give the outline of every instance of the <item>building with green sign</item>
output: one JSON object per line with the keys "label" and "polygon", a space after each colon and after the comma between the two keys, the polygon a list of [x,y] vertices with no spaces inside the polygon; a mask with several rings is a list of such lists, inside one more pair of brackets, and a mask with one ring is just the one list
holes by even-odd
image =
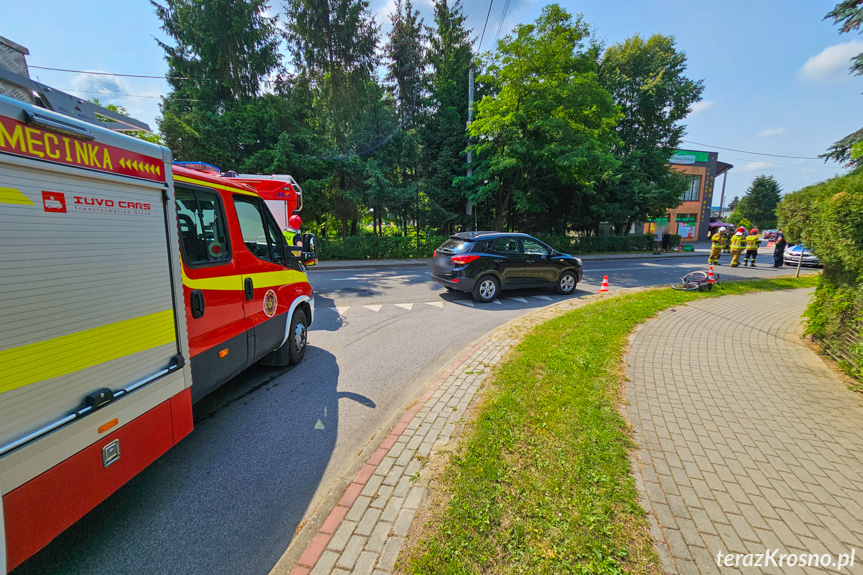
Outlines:
{"label": "building with green sign", "polygon": [[719,161],[717,152],[682,150],[676,150],[668,162],[671,168],[685,174],[690,185],[682,196],[680,204],[675,208],[669,209],[665,217],[647,221],[644,226],[644,232],[649,233],[658,227],[662,229],[669,228],[671,232],[681,235],[684,242],[706,241],[711,234],[709,225],[714,193],[714,184],[717,177],[723,174],[722,187],[723,192],[727,173],[733,166],[727,163]]}

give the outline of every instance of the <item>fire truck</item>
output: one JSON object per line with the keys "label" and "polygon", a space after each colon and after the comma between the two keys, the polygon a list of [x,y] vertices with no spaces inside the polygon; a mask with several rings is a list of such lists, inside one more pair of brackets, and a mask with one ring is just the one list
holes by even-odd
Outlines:
{"label": "fire truck", "polygon": [[118,130],[147,129],[144,124],[48,87],[4,66],[0,57],[0,496],[0,574],[14,569],[192,431],[192,403],[255,362],[277,365],[297,364],[304,358],[308,327],[314,319],[314,300],[305,265],[315,260],[314,236],[304,235],[301,246],[288,246],[265,197],[287,215],[301,209],[301,190],[290,176],[226,175],[206,164],[174,164],[169,149],[121,134]]}

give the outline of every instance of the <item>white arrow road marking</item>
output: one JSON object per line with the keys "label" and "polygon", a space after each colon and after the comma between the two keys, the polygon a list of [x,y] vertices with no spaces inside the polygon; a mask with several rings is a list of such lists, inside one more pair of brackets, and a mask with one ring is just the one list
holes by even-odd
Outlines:
{"label": "white arrow road marking", "polygon": [[364,305],[363,307],[372,311],[377,312],[382,308],[382,305]]}
{"label": "white arrow road marking", "polygon": [[452,302],[453,303],[454,303],[471,307],[475,307],[473,301],[467,300],[457,300]]}
{"label": "white arrow road marking", "polygon": [[428,305],[435,306],[441,308],[443,307],[443,302],[424,302]]}
{"label": "white arrow road marking", "polygon": [[315,430],[323,430],[326,428],[321,420],[322,419],[318,419],[314,427]]}
{"label": "white arrow road marking", "polygon": [[350,307],[351,306],[338,306],[334,308],[337,312],[337,313],[342,314],[347,311]]}
{"label": "white arrow road marking", "polygon": [[501,303],[500,299],[496,299],[491,302],[498,305],[502,305],[502,301]]}
{"label": "white arrow road marking", "polygon": [[393,305],[405,309],[409,311],[412,309],[413,304],[411,303],[398,303]]}
{"label": "white arrow road marking", "polygon": [[527,303],[527,301],[525,298],[517,296],[513,297],[509,297],[506,299],[518,301],[523,303]]}
{"label": "white arrow road marking", "polygon": [[535,296],[530,296],[537,299],[541,299],[551,301],[553,301],[551,297],[544,295],[539,295]]}

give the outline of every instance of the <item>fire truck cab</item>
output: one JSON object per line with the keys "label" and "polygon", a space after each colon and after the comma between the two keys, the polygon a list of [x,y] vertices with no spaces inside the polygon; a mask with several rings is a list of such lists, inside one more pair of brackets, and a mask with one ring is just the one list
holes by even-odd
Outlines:
{"label": "fire truck cab", "polygon": [[256,361],[261,360],[270,365],[291,365],[301,361],[305,353],[308,327],[314,316],[312,289],[305,274],[305,261],[314,261],[313,239],[307,235],[305,257],[299,259],[289,250],[279,225],[255,187],[272,188],[274,180],[267,176],[245,176],[241,179],[220,176],[218,168],[205,164],[176,163],[173,167],[182,267],[182,279],[193,376],[192,399],[196,401]]}

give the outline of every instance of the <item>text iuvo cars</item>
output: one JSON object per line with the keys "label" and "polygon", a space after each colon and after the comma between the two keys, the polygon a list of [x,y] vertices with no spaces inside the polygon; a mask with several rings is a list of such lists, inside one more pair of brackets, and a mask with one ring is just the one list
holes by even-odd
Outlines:
{"label": "text iuvo cars", "polygon": [[432,279],[448,289],[471,293],[476,301],[484,303],[494,300],[502,289],[542,287],[554,287],[559,294],[570,295],[582,277],[582,263],[580,259],[557,251],[537,239],[525,234],[496,232],[462,232],[452,236],[435,251],[430,267]]}

